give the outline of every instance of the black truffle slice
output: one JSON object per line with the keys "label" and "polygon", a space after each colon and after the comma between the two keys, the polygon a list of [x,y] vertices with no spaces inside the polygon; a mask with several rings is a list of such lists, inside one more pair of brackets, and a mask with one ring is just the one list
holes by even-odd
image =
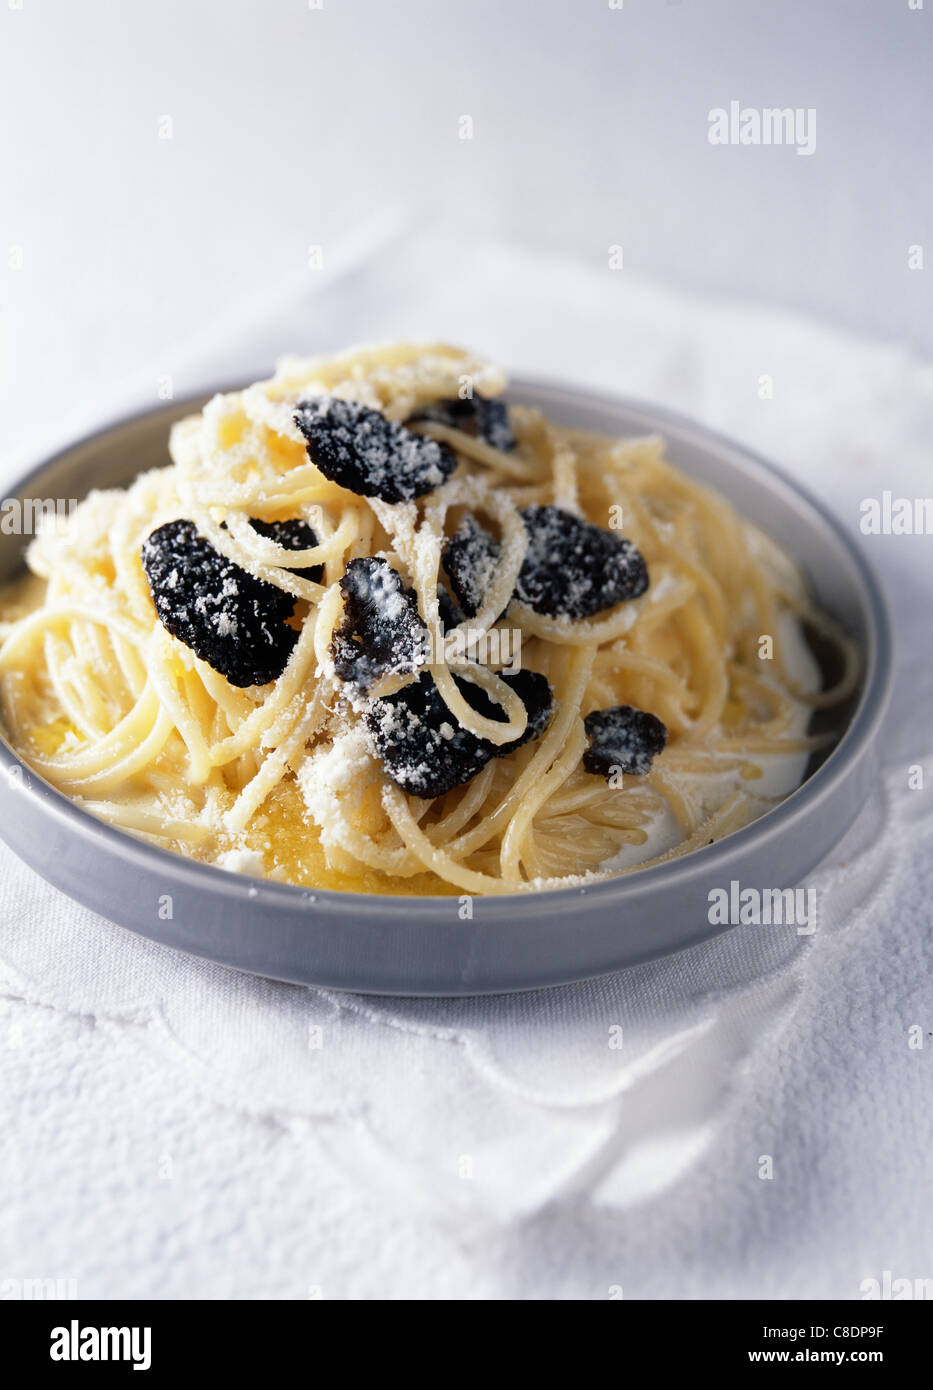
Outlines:
{"label": "black truffle slice", "polygon": [[275,586],[256,578],[220,554],[188,519],[169,522],[153,531],[141,547],[141,559],[158,617],[169,632],[236,687],[266,684],[281,674],[299,634],[284,623],[294,608],[294,598]]}
{"label": "black truffle slice", "polygon": [[[473,778],[493,757],[505,755],[542,734],[552,716],[554,704],[552,692],[545,676],[523,669],[515,674],[502,673],[502,678],[522,698],[529,716],[524,736],[501,746],[477,737],[456,724],[428,671],[396,694],[376,700],[366,717],[373,747],[390,779],[409,793],[425,798],[437,797]],[[504,713],[479,686],[455,676],[458,689],[470,705],[480,714],[504,721]]]}
{"label": "black truffle slice", "polygon": [[440,620],[443,632],[455,628],[465,621],[466,615],[452,597],[445,586],[439,585],[437,589],[437,594]]}
{"label": "black truffle slice", "polygon": [[410,418],[412,422],[420,420],[434,421],[473,434],[495,449],[506,452],[516,449],[516,441],[509,422],[508,407],[502,398],[488,398],[474,392],[473,396],[467,399],[451,398],[441,399],[423,408]]}
{"label": "black truffle slice", "polygon": [[667,741],[667,729],[663,722],[652,714],[627,705],[592,712],[584,718],[584,729],[591,743],[582,756],[583,768],[588,772],[609,777],[616,771],[638,776],[646,775],[650,770],[653,758],[663,750]]}
{"label": "black truffle slice", "polygon": [[475,393],[474,400],[476,407],[477,432],[479,437],[492,447],[503,452],[512,452],[517,446],[517,442],[512,432],[506,402],[499,398],[485,398]]}
{"label": "black truffle slice", "polygon": [[411,674],[427,661],[428,629],[419,615],[415,593],[405,587],[400,576],[385,560],[368,557],[351,560],[340,582],[344,597],[344,617],[332,637],[331,649],[337,676],[365,691],[387,675]]}
{"label": "black truffle slice", "polygon": [[[250,518],[250,523],[257,533],[287,550],[300,550],[309,549],[319,544],[319,538],[311,525],[302,519],[292,519],[267,522]],[[321,564],[294,569],[292,572],[297,576],[319,583],[323,577],[325,567]]]}
{"label": "black truffle slice", "polygon": [[648,588],[648,573],[644,559],[632,542],[555,506],[528,506],[521,511],[528,536],[528,547],[516,586],[516,596],[541,615],[578,619],[589,617],[624,600],[637,597]]}
{"label": "black truffle slice", "polygon": [[443,565],[458,603],[467,617],[474,617],[481,607],[483,599],[492,582],[500,552],[500,544],[472,515],[466,514],[454,535],[447,543],[443,552]]}
{"label": "black truffle slice", "polygon": [[[526,709],[528,723],[522,736],[503,745],[488,744],[494,756],[500,757],[509,753],[540,736],[550,723],[554,709],[553,693],[545,675],[523,668],[516,672],[500,672],[501,679],[520,697]],[[483,688],[455,677],[468,704],[481,715],[504,722],[504,713]]]}
{"label": "black truffle slice", "polygon": [[456,457],[446,445],[415,433],[366,405],[334,397],[321,397],[299,403],[294,418],[306,441],[309,458],[325,477],[359,495],[378,498],[392,504],[414,499],[438,487],[450,477],[457,465]]}

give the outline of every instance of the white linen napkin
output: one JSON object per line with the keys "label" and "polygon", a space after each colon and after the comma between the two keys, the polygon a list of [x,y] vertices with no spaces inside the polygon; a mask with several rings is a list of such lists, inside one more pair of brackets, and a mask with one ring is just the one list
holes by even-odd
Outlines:
{"label": "white linen napkin", "polygon": [[[908,1047],[907,1028],[933,1029],[921,973],[929,958],[930,792],[908,788],[909,766],[933,778],[928,620],[933,574],[929,537],[865,538],[887,579],[901,634],[902,671],[885,745],[886,776],[845,841],[807,883],[817,889],[820,922],[813,938],[783,928],[743,927],[677,956],[578,986],[496,998],[449,1001],[364,998],[258,980],[140,940],[70,903],[0,848],[0,984],[8,1032],[0,1131],[12,1142],[12,1199],[0,1275],[77,1278],[83,1296],[578,1297],[815,1294],[858,1297],[860,1280],[886,1267],[908,1276],[932,1273],[930,1247],[900,1194],[915,1165],[918,1114],[906,1112],[929,1054]],[[323,281],[289,279],[237,327],[236,314],[172,362],[175,394],[266,372],[281,351],[326,351],[358,341],[397,337],[462,342],[516,369],[659,401],[738,437],[795,472],[857,532],[860,499],[886,488],[911,497],[929,490],[928,450],[933,431],[933,372],[895,344],[868,344],[773,310],[709,303],[614,271],[503,247],[411,235],[390,218]],[[825,1118],[872,1074],[872,1103],[827,1139]],[[144,400],[151,379],[82,411],[89,426]],[[854,1125],[844,1182],[819,1162]],[[841,1219],[839,1182],[863,1208],[858,1224]],[[884,1068],[863,1061],[871,1047],[886,1049]],[[792,1252],[780,1233],[794,1230],[801,1244]]]}

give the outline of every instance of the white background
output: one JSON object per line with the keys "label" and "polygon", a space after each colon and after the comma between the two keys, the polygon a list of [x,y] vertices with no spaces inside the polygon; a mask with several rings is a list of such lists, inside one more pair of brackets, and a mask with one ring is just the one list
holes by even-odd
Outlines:
{"label": "white background", "polygon": [[[264,369],[278,352],[324,350],[371,336],[451,337],[518,368],[659,400],[738,436],[804,478],[856,537],[859,501],[886,486],[911,497],[928,489],[933,393],[930,270],[909,271],[907,247],[931,241],[931,3],[913,12],[904,0],[627,0],[619,12],[596,0],[442,4],[419,0],[219,1],[0,1],[0,486],[18,467],[121,410],[154,401],[167,375],[177,393]],[[928,797],[907,791],[907,768],[921,764],[932,781],[929,537],[863,537],[893,596],[903,660],[878,788],[852,837],[820,869],[821,929],[804,943],[735,932],[672,961],[568,991],[456,1005],[343,998],[250,980],[133,939],[68,903],[0,847],[0,1177],[0,1279],[75,1279],[82,1296],[605,1298],[620,1284],[628,1297],[859,1297],[864,1279],[933,1277],[929,1218],[932,886]],[[816,152],[709,146],[707,112],[730,102],[816,109]],[[631,1052],[609,1053],[606,1030],[623,1023]],[[624,271],[608,270],[610,246],[623,246]],[[475,1181],[458,1177],[462,1154],[475,1158]],[[460,116],[473,116],[474,139],[458,139]],[[774,400],[759,398],[761,374],[774,377]],[[774,1157],[774,1179],[759,1178],[760,1155]],[[309,1052],[309,1030],[320,1026],[326,1047]]]}
{"label": "white background", "polygon": [[[308,276],[308,247],[321,246],[325,271],[342,263],[361,233],[400,207],[421,227],[557,252],[603,268],[611,245],[622,245],[626,273],[646,272],[687,288],[778,304],[929,350],[933,345],[931,274],[907,269],[908,246],[933,242],[933,3],[915,12],[905,0],[628,0],[616,11],[604,0],[392,0],[324,0],[320,10],[300,0],[21,0],[21,10],[0,0],[0,110],[2,114],[0,436],[7,448],[45,444],[57,414],[65,437],[76,398],[177,369],[178,350],[271,287]],[[744,105],[815,108],[817,151],[709,145],[708,112],[735,99]],[[552,317],[562,314],[560,283],[540,287]],[[312,318],[296,350],[322,347]],[[512,342],[478,345],[511,365]],[[22,270],[8,269],[8,247],[22,247]],[[463,114],[473,117],[474,139],[458,139]]]}

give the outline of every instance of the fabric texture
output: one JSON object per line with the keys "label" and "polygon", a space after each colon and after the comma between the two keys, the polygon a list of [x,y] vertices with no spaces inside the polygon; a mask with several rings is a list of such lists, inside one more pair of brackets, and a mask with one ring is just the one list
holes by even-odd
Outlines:
{"label": "fabric texture", "polygon": [[[933,1007],[930,1002],[931,792],[910,784],[933,779],[929,626],[933,563],[929,536],[878,536],[861,540],[885,577],[900,636],[899,678],[882,751],[885,774],[847,837],[806,883],[817,890],[817,931],[744,926],[672,958],[569,988],[478,1000],[386,1000],[276,984],[182,956],[104,922],[65,899],[0,847],[0,1005],[5,1033],[0,1135],[8,1208],[0,1239],[0,1279],[75,1280],[80,1296],[360,1298],[854,1297],[866,1278],[933,1276],[933,1244],[910,1195],[929,1183]],[[256,377],[283,351],[327,351],[358,341],[399,337],[462,342],[518,371],[622,392],[680,410],[744,441],[807,482],[855,535],[863,497],[928,493],[933,371],[894,344],[866,343],[770,309],[707,302],[619,273],[495,245],[461,245],[391,226],[378,231],[330,278],[289,283],[185,349],[172,370],[175,392]],[[73,432],[147,401],[139,385],[73,412]]]}

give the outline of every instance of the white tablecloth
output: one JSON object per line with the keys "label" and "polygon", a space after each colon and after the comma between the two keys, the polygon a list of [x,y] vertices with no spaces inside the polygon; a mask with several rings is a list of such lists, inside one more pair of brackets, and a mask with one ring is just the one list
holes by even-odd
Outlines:
{"label": "white tablecloth", "polygon": [[[0,1036],[4,1036],[0,1122],[5,1210],[0,1228],[0,1280],[73,1279],[81,1296],[352,1298],[860,1297],[863,1280],[933,1276],[929,1213],[933,1054],[931,792],[933,773],[930,537],[864,537],[885,578],[900,630],[900,676],[884,746],[885,775],[848,838],[809,881],[818,890],[819,926],[812,938],[761,927],[740,928],[678,957],[576,987],[478,1001],[375,1000],[266,982],[172,953],[76,908],[0,847]],[[443,338],[477,348],[511,367],[656,400],[739,437],[802,477],[857,534],[860,500],[886,489],[911,498],[930,492],[933,371],[894,343],[864,343],[775,311],[700,301],[629,276],[498,246],[415,237],[392,225],[377,228],[326,272],[286,282],[118,392],[80,378],[51,418],[24,408],[17,452],[22,459],[152,398],[167,371],[176,393],[265,371],[280,351],[320,351],[379,337]],[[928,789],[910,790],[908,769],[920,764]],[[762,376],[773,379],[773,399],[759,395]]]}

